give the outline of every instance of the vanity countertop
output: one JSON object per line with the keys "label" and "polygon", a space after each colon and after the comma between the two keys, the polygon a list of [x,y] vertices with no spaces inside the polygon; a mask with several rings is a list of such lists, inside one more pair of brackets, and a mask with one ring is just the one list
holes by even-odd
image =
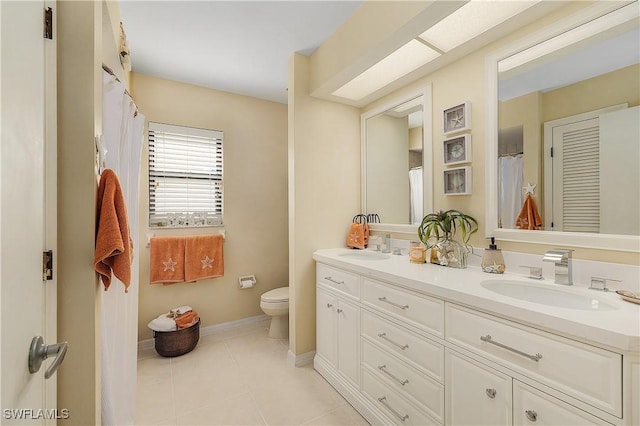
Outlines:
{"label": "vanity countertop", "polygon": [[357,259],[340,256],[345,253],[354,253],[350,248],[318,249],[313,256],[316,261],[357,273],[365,277],[387,281],[412,290],[449,301],[473,307],[488,313],[568,337],[588,341],[623,351],[640,351],[640,305],[623,301],[615,292],[597,292],[578,285],[567,287],[555,284],[551,280],[530,281],[539,284],[548,285],[554,290],[583,295],[616,307],[616,310],[585,310],[557,307],[525,301],[501,295],[484,288],[480,283],[489,280],[517,280],[525,283],[529,282],[525,276],[511,273],[499,274],[486,274],[476,267],[461,269],[443,267],[438,265],[410,263],[406,255],[390,255],[388,259],[380,260]]}

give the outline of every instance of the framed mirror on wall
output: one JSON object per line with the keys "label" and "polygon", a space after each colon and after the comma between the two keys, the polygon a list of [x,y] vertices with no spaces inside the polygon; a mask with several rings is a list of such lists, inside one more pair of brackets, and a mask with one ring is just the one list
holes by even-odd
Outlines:
{"label": "framed mirror on wall", "polygon": [[361,115],[362,155],[362,210],[367,214],[377,214],[380,218],[381,224],[371,225],[375,228],[404,232],[415,233],[425,211],[431,211],[432,201],[431,86],[419,90],[366,112]]}
{"label": "framed mirror on wall", "polygon": [[[637,3],[625,5],[606,3],[594,5],[532,36],[487,57],[487,116],[486,177],[487,193],[486,206],[487,234],[503,240],[640,252],[640,90],[638,76],[640,72],[640,35]],[[516,224],[527,196],[526,188],[536,188],[532,197],[542,219],[542,225],[534,230],[518,229]]]}

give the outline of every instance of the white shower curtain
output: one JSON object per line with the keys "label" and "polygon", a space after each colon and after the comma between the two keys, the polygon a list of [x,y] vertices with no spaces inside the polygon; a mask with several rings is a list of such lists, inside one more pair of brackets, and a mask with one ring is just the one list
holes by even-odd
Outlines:
{"label": "white shower curtain", "polygon": [[523,205],[523,159],[521,154],[516,156],[506,156],[500,157],[498,161],[499,177],[498,176],[499,192],[498,210],[499,216],[499,225],[504,228],[515,228],[515,221]]}
{"label": "white shower curtain", "polygon": [[422,167],[416,167],[409,170],[410,196],[410,224],[419,225],[423,217],[423,171]]}
{"label": "white shower curtain", "polygon": [[135,411],[137,368],[137,333],[139,278],[139,254],[140,250],[138,216],[140,162],[143,142],[144,115],[136,112],[136,107],[129,95],[125,93],[125,86],[104,71],[103,78],[103,129],[102,142],[107,151],[105,158],[105,167],[113,170],[119,178],[126,204],[131,237],[133,241],[133,261],[131,269],[131,282],[127,293],[124,292],[124,285],[114,276],[109,291],[101,291],[101,345],[102,413],[102,425],[133,425],[135,420]]}

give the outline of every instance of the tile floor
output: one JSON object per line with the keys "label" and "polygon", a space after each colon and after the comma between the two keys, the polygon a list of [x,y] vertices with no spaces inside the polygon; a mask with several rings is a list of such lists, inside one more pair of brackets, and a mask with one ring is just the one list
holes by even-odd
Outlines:
{"label": "tile floor", "polygon": [[136,424],[141,425],[365,425],[369,424],[309,365],[297,368],[287,366],[286,360],[288,341],[271,339],[267,335],[268,320],[201,337],[197,347],[190,353],[174,358],[162,358],[153,349],[141,351],[138,358],[137,405]]}

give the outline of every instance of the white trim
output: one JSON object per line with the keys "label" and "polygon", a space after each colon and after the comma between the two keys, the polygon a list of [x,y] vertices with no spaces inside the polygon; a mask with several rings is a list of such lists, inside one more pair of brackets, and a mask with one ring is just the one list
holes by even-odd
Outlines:
{"label": "white trim", "polygon": [[[257,316],[250,317],[239,320],[218,324],[208,326],[200,328],[200,337],[218,334],[230,330],[264,321],[270,317],[265,314]],[[138,352],[155,348],[155,343],[153,338],[149,339],[138,341]]]}
{"label": "white trim", "polygon": [[315,351],[312,351],[298,355],[295,355],[289,348],[287,355],[287,365],[294,367],[299,367],[310,364],[314,361]]}
{"label": "white trim", "polygon": [[[486,143],[485,148],[485,218],[486,224],[485,233],[486,237],[493,236],[498,240],[540,244],[548,244],[566,247],[577,247],[634,252],[640,252],[640,236],[623,236],[619,235],[550,231],[535,231],[498,228],[497,197],[497,143]],[[515,53],[519,52],[599,17],[620,7],[620,3],[608,2],[597,3],[502,48],[486,56],[485,62],[486,88],[486,141],[498,141],[498,98],[498,62],[503,59]]]}
{"label": "white trim", "polygon": [[[368,213],[366,207],[366,121],[371,118],[421,96],[423,97],[422,104],[423,108],[423,179],[423,212],[431,211],[433,207],[433,169],[432,165],[433,157],[432,148],[433,144],[432,127],[433,116],[432,111],[432,85],[430,81],[420,89],[395,99],[375,108],[361,114],[361,212]],[[395,224],[382,224],[385,229],[392,227],[401,227],[402,231],[398,232],[408,232],[408,229],[415,229],[415,225]],[[424,129],[429,129],[429,131],[424,131]]]}

